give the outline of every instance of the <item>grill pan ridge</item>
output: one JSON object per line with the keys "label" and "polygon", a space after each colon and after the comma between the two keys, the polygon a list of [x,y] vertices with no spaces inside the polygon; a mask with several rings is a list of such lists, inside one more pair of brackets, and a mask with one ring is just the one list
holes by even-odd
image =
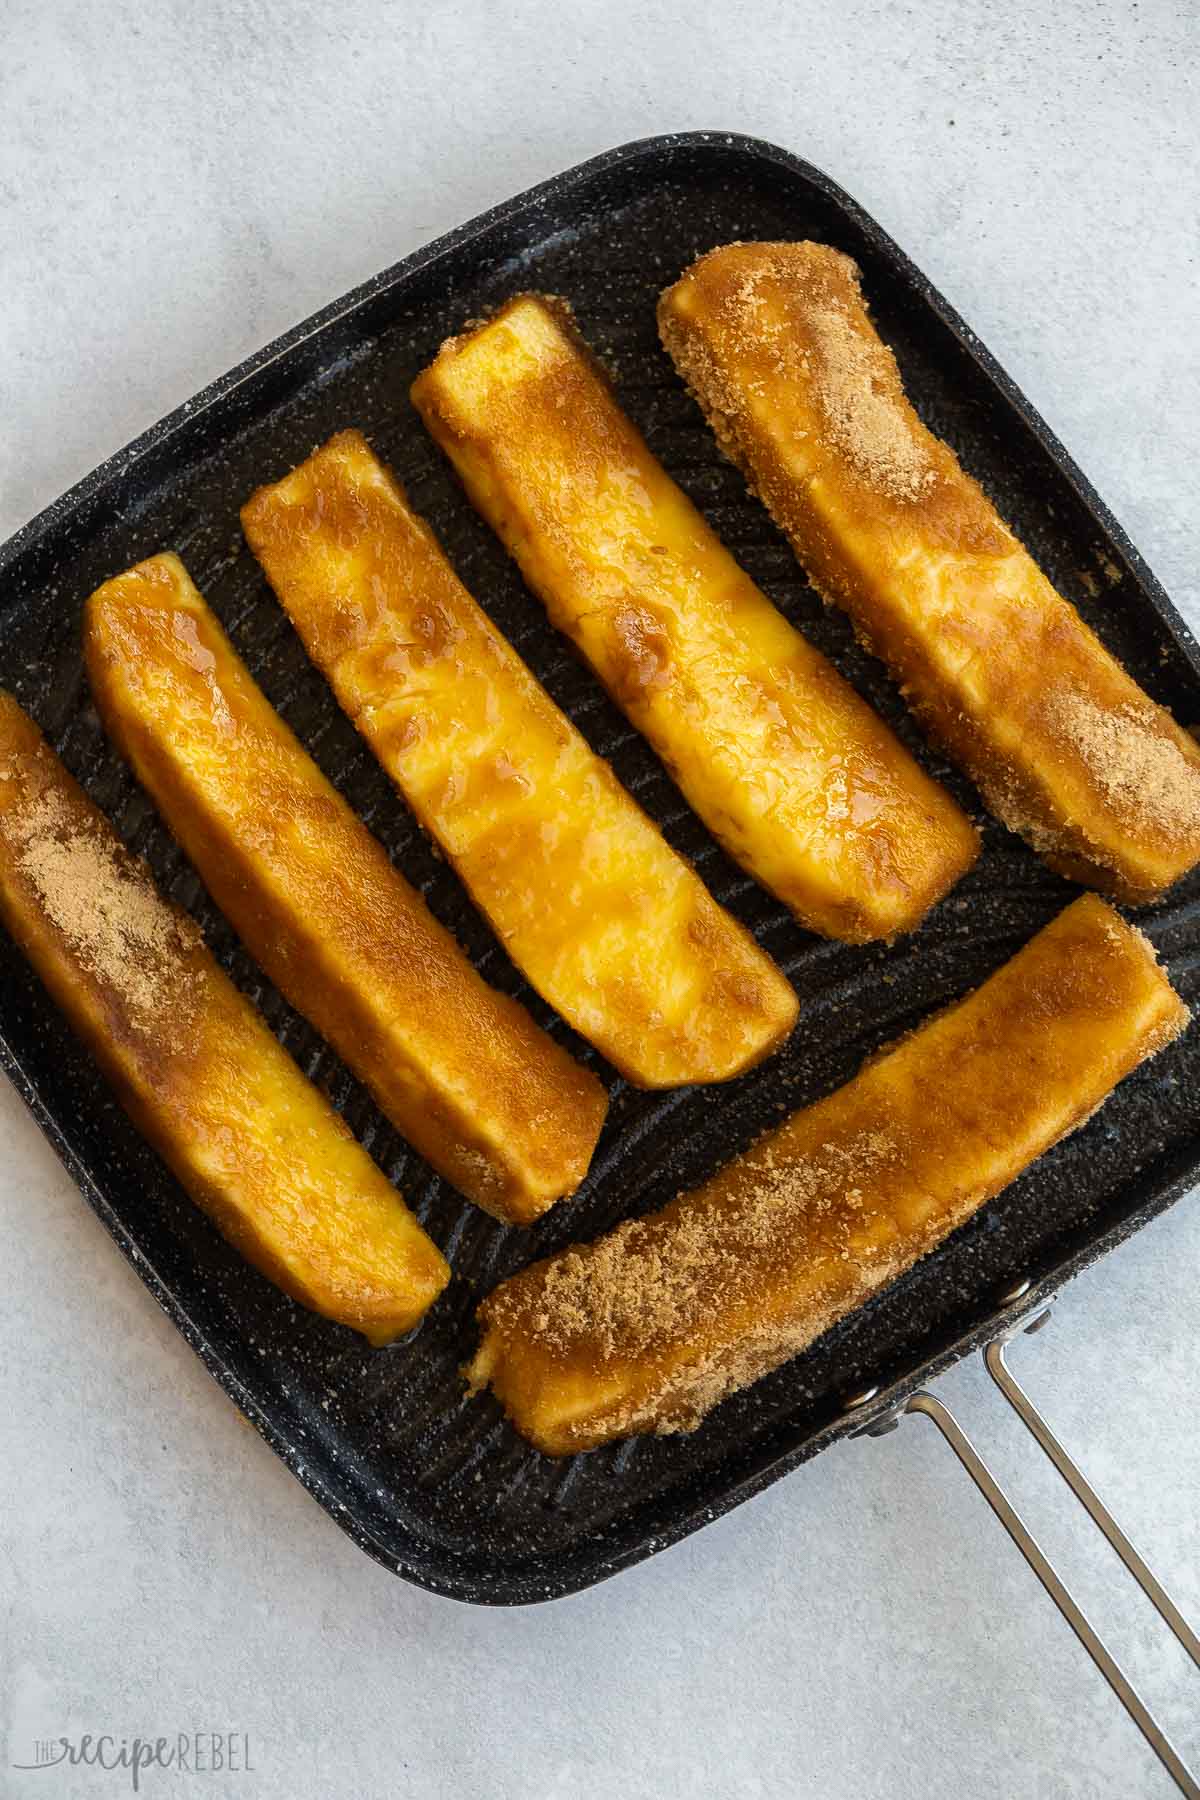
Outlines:
{"label": "grill pan ridge", "polygon": [[[467,1601],[519,1605],[580,1590],[684,1536],[887,1408],[987,1337],[999,1291],[1029,1275],[1028,1308],[1185,1192],[1200,1172],[1200,1031],[1193,1029],[932,1256],[786,1367],[724,1405],[693,1435],[614,1445],[564,1463],[543,1458],[512,1433],[491,1398],[466,1399],[458,1370],[474,1345],[474,1303],[504,1274],[697,1183],[768,1124],[848,1079],[864,1056],[976,984],[1049,920],[1075,892],[984,813],[973,789],[922,742],[888,676],[812,593],[781,536],[719,451],[656,341],[655,297],[700,251],[732,239],[819,237],[862,263],[866,291],[922,416],[957,449],[1049,574],[1148,690],[1187,726],[1200,723],[1200,651],[1159,585],[1061,446],[960,320],[878,226],[823,174],[779,148],[733,134],[697,132],[630,143],[551,180],[410,256],[232,371],[92,474],[0,548],[0,682],[15,693],[170,894],[197,917],[219,958],[407,1197],[455,1266],[452,1286],[409,1340],[382,1352],[291,1304],[229,1249],[138,1137],[13,944],[0,937],[0,1058],[103,1223],[217,1380],[336,1521],[385,1567],[433,1591]],[[407,387],[447,335],[524,287],[566,294],[654,450],[764,590],[837,664],[984,826],[983,858],[916,935],[893,946],[850,947],[814,939],[722,854],[654,758],[559,637],[455,484],[408,402]],[[277,478],[338,427],[362,427],[436,530],[465,583],[672,841],[795,980],[804,1012],[785,1051],[729,1086],[644,1095],[626,1086],[530,992],[314,671],[239,534],[238,507],[257,484]],[[101,733],[81,666],[80,606],[98,581],[163,547],[178,551],[274,704],[484,972],[609,1081],[613,1107],[589,1178],[530,1233],[502,1226],[463,1202],[410,1151],[331,1052],[259,975]],[[1200,874],[1139,915],[1184,999],[1200,1001]],[[841,1397],[870,1383],[882,1389],[874,1404],[845,1416]]]}

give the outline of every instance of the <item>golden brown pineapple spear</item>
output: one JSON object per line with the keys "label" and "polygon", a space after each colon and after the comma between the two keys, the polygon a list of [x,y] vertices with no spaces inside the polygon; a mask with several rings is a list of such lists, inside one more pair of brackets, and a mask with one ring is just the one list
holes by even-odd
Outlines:
{"label": "golden brown pineapple spear", "polygon": [[468,1197],[500,1217],[527,1224],[576,1187],[587,1169],[606,1109],[605,1090],[511,1000],[489,987],[268,703],[175,556],[151,558],[96,590],[86,607],[85,646],[92,684],[104,721],[247,948],[292,1004],[308,1017],[373,1093],[384,1112],[427,1159]]}
{"label": "golden brown pineapple spear", "polygon": [[993,812],[1059,871],[1137,905],[1154,899],[1200,860],[1200,745],[1142,691],[1064,598],[1058,594],[948,447],[927,430],[905,397],[895,359],[870,322],[854,262],[830,247],[814,243],[731,245],[702,257],[660,300],[662,338],[729,455],[744,469],[823,595],[848,610],[863,641],[888,662],[922,723],[975,780]]}
{"label": "golden brown pineapple spear", "polygon": [[112,1084],[126,1112],[198,1204],[250,1262],[299,1302],[383,1345],[416,1324],[450,1277],[444,1259],[324,1096],[304,1077],[252,1007],[217,965],[192,921],[160,897],[146,868],[127,852],[106,817],[92,804],[15,701],[0,692],[0,917]]}
{"label": "golden brown pineapple spear", "polygon": [[977,834],[949,796],[923,772],[884,723],[755,586],[649,451],[574,329],[564,304],[528,294],[510,302],[485,324],[449,342],[413,385],[413,400],[482,513],[505,542],[557,626],[572,638],[614,698],[659,754],[690,803],[733,857],[816,931],[853,942],[892,937],[913,928],[977,857]]}
{"label": "golden brown pineapple spear", "polygon": [[1070,906],[976,991],[870,1062],[846,1086],[794,1115],[698,1189],[645,1220],[629,1222],[599,1241],[551,1257],[503,1283],[480,1309],[482,1340],[470,1374],[475,1385],[490,1383],[518,1429],[547,1454],[570,1454],[634,1432],[689,1430],[719,1400],[783,1363],[930,1250],[1061,1137],[1083,1123],[1123,1077],[1182,1031],[1189,1017],[1143,937],[1102,900],[1088,894]]}
{"label": "golden brown pineapple spear", "polygon": [[553,701],[456,576],[437,541],[358,431],[342,431],[279,482],[259,490],[242,511],[246,535],[317,666],[426,829],[435,837],[515,962],[547,1001],[636,1085],[655,1088],[722,1080],[743,1072],[775,1047],[796,1020],[797,1000],[788,982],[742,926],[726,913]]}

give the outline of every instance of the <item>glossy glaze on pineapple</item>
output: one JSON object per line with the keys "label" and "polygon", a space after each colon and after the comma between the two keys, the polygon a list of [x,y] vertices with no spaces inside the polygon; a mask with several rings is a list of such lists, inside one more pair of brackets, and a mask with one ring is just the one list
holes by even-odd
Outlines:
{"label": "glossy glaze on pineapple", "polygon": [[100,587],[88,603],[84,633],[89,673],[105,723],[248,949],[292,1004],[305,1014],[371,1090],[383,1110],[429,1161],[471,1199],[502,1217],[526,1223],[578,1184],[586,1171],[606,1109],[605,1090],[512,1001],[488,986],[267,702],[174,555],[155,557]]}
{"label": "glossy glaze on pineapple", "polygon": [[324,1096],[303,1076],[252,1007],[218,967],[193,923],[160,897],[147,870],[127,853],[108,820],[84,794],[16,703],[0,693],[0,916],[117,1092],[124,1108],[192,1196],[247,1259],[299,1302],[384,1344],[413,1326],[440,1292],[450,1274],[441,1255]]}
{"label": "glossy glaze on pineapple", "polygon": [[359,432],[344,430],[281,481],[259,490],[242,511],[245,533],[314,661],[421,821],[436,839],[515,961],[542,995],[631,1081],[647,1088],[720,1080],[741,1072],[772,1050],[794,1022],[798,1003],[788,982],[740,924],[725,912],[552,700],[457,577],[433,535]]}
{"label": "glossy glaze on pineapple", "polygon": [[1060,871],[1137,904],[1155,898],[1200,860],[1200,746],[1142,691],[1063,597],[1058,594],[948,447],[925,428],[904,394],[894,357],[871,325],[854,262],[824,244],[733,244],[701,258],[660,300],[662,338],[722,442],[771,511],[822,594],[847,608],[864,643],[888,662],[923,724],[973,777],[992,810]]}
{"label": "glossy glaze on pineapple", "polygon": [[697,812],[730,853],[814,930],[855,942],[890,936],[912,928],[976,858],[976,833],[948,795],[924,774],[881,720],[755,586],[649,451],[576,334],[561,303],[523,295],[475,331],[450,341],[413,386],[413,399],[479,508],[506,544],[557,626],[571,636],[614,698],[651,743]]}
{"label": "glossy glaze on pineapple", "polygon": [[931,1249],[1059,1139],[1082,1124],[1123,1077],[1181,1032],[1189,1018],[1146,941],[1105,902],[1090,894],[1072,904],[973,993],[871,1060],[855,1078],[827,1098],[798,1112],[693,1192],[646,1219],[627,1222],[606,1237],[543,1261],[502,1284],[480,1309],[482,1341],[471,1372],[475,1385],[490,1383],[518,1429],[548,1454],[569,1454],[633,1432],[688,1430],[717,1402],[786,1361]]}

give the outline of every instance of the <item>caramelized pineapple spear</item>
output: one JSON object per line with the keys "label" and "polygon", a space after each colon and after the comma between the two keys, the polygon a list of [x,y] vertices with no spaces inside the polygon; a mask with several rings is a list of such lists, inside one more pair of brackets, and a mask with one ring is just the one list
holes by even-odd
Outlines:
{"label": "caramelized pineapple spear", "polygon": [[701,1187],[645,1220],[628,1222],[597,1242],[553,1256],[503,1283],[479,1309],[483,1338],[470,1373],[474,1386],[490,1383],[519,1430],[547,1454],[567,1454],[636,1432],[688,1430],[721,1399],[783,1363],[930,1250],[1060,1138],[1082,1123],[1123,1077],[1182,1031],[1189,1017],[1143,937],[1101,900],[1089,894],[1069,907],[975,992],[869,1063],[842,1089],[794,1115]]}
{"label": "caramelized pineapple spear", "polygon": [[887,660],[922,722],[976,782],[993,812],[1063,873],[1136,904],[1154,899],[1200,859],[1200,746],[1141,690],[1045,577],[947,446],[927,431],[905,397],[894,358],[870,324],[854,263],[826,245],[735,244],[702,257],[660,300],[662,338],[729,455],[743,468],[822,593],[848,610],[864,642]]}
{"label": "caramelized pineapple spear", "polygon": [[191,1195],[246,1258],[294,1299],[382,1345],[414,1326],[445,1285],[449,1272],[439,1252],[337,1114],[300,1071],[212,958],[194,924],[158,895],[147,869],[127,852],[107,819],[88,799],[17,704],[0,692],[0,917],[112,1084],[127,1112]]}
{"label": "caramelized pineapple spear", "polygon": [[527,295],[511,302],[486,324],[448,343],[413,386],[413,399],[480,510],[503,539],[557,626],[571,636],[615,699],[662,758],[689,801],[730,854],[816,931],[852,942],[891,937],[913,928],[976,858],[975,831],[945,792],[923,773],[884,724],[824,658],[799,635],[746,575],[650,453],[574,331],[562,303]]}
{"label": "caramelized pineapple spear", "polygon": [[606,1110],[605,1090],[511,1000],[489,988],[267,702],[176,557],[162,554],[105,583],[88,601],[84,640],[93,689],[107,726],[244,943],[277,986],[331,1043],[407,1139],[470,1199],[501,1217],[526,1224],[578,1184],[586,1171]]}
{"label": "caramelized pineapple spear", "polygon": [[242,511],[245,533],[310,654],[424,826],[434,835],[514,960],[542,995],[636,1085],[653,1088],[728,1079],[764,1057],[793,1025],[798,1005],[792,987],[739,923],[723,910],[552,700],[457,578],[435,539],[359,432],[344,430],[279,483],[260,489]]}

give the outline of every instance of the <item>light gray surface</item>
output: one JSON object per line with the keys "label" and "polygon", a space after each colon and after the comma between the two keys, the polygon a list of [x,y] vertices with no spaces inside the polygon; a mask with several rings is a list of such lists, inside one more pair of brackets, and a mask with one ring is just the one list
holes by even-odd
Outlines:
{"label": "light gray surface", "polygon": [[[1059,431],[1192,619],[1200,624],[1195,196],[1200,178],[1200,117],[1187,65],[1199,48],[1191,4],[875,4],[745,0],[740,5],[423,3],[336,9],[273,0],[8,2],[0,11],[0,537],[198,386],[331,297],[443,229],[583,156],[654,130],[721,125],[775,138],[828,169],[876,214],[958,306]],[[144,1794],[374,1800],[374,1796],[654,1797],[960,1800],[962,1796],[1166,1797],[1172,1789],[927,1424],[835,1451],[685,1545],[583,1597],[525,1613],[479,1612],[429,1598],[378,1570],[340,1535],[239,1418],[157,1310],[79,1198],[12,1091],[0,1091],[0,1605],[0,1795],[128,1792],[126,1775],[15,1773],[36,1736],[230,1729],[251,1735],[252,1775],[142,1778]],[[1192,1612],[1200,1611],[1195,1406],[1200,1208],[1193,1196],[1076,1285],[1052,1329],[1017,1352],[1032,1389]],[[978,1434],[1180,1740],[1200,1756],[1200,1681],[1090,1544],[977,1368],[957,1370],[939,1389]]]}

